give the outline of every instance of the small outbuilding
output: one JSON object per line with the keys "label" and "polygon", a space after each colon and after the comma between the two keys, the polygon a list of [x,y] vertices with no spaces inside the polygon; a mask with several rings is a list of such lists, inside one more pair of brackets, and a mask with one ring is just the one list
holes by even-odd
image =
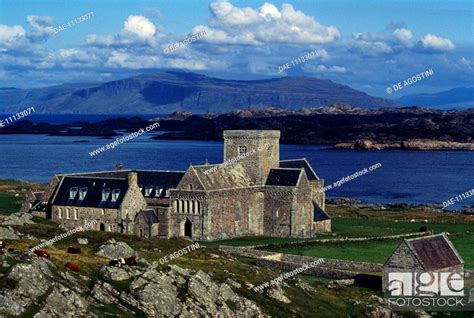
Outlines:
{"label": "small outbuilding", "polygon": [[464,262],[463,260],[445,233],[410,239],[405,239],[394,252],[390,258],[384,263],[383,288],[384,291],[388,285],[388,273],[401,272],[421,273],[424,272],[432,273],[439,272],[464,273]]}

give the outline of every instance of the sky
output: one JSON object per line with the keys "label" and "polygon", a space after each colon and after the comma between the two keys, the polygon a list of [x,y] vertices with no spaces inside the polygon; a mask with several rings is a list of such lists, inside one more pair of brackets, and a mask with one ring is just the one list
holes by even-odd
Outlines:
{"label": "sky", "polygon": [[[306,76],[330,80],[347,85],[375,96],[398,98],[404,95],[438,92],[456,87],[474,87],[473,1],[367,1],[317,0],[275,1],[214,1],[194,0],[114,1],[0,0],[0,87],[32,88],[72,83],[89,83],[109,81],[145,73],[173,70],[199,73],[220,78],[253,80],[289,76]],[[204,35],[199,39],[173,50],[167,50],[170,45],[199,32]],[[433,75],[403,86],[407,79],[431,69]],[[292,65],[292,61],[311,52],[316,52],[311,59]],[[291,66],[280,72],[286,63]]]}

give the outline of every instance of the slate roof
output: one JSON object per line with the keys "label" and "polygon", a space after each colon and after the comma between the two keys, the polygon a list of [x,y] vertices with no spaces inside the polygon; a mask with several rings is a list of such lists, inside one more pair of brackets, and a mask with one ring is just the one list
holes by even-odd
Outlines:
{"label": "slate roof", "polygon": [[319,180],[319,178],[314,171],[311,166],[305,158],[301,158],[303,159],[282,160],[279,162],[280,168],[296,168],[300,169],[301,168],[305,169],[305,171],[309,181],[318,180]]}
{"label": "slate roof", "polygon": [[[202,184],[206,190],[212,190],[236,188],[242,187],[253,186],[255,185],[255,183],[241,163],[237,162],[227,166],[214,164],[210,165],[192,166]],[[216,171],[211,169],[217,167]]]}
{"label": "slate roof", "polygon": [[405,239],[405,241],[409,247],[415,254],[425,269],[425,270],[430,271],[436,270],[463,264],[464,262],[444,233],[435,235],[419,238],[409,239]]}
{"label": "slate roof", "polygon": [[[119,178],[128,179],[128,172],[136,172],[138,177],[138,183],[142,189],[142,193],[145,198],[164,198],[166,195],[166,189],[170,188],[175,189],[186,172],[180,171],[171,171],[149,170],[121,170],[117,171],[112,171],[97,172],[74,174],[69,176],[98,177],[113,178]],[[147,186],[152,186],[152,191],[150,196],[145,196]],[[162,189],[161,194],[157,195],[161,187]]]}
{"label": "slate roof", "polygon": [[313,221],[320,221],[329,220],[330,218],[328,214],[320,208],[318,204],[317,203],[313,201]]}
{"label": "slate roof", "polygon": [[[53,200],[53,205],[89,207],[100,207],[105,208],[118,209],[121,204],[128,187],[128,179],[86,177],[70,176],[63,176],[57,192]],[[106,201],[102,201],[102,189],[110,189],[111,192]],[[112,191],[116,189],[121,190],[116,201],[112,203]],[[87,188],[87,192],[83,200],[79,200],[79,193],[81,188]],[[70,198],[70,189],[77,187],[78,191],[73,199]]]}
{"label": "slate roof", "polygon": [[267,178],[265,185],[270,186],[296,186],[298,182],[302,169],[277,168],[273,168],[275,169],[271,169]]}

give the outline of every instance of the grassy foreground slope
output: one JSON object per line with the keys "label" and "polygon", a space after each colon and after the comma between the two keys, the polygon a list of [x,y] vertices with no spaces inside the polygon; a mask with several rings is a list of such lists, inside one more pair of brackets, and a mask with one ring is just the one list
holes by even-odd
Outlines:
{"label": "grassy foreground slope", "polygon": [[[283,290],[291,302],[285,303],[275,300],[267,295],[254,292],[250,289],[248,284],[259,285],[277,277],[282,273],[275,269],[255,266],[254,260],[230,257],[217,250],[217,246],[222,243],[234,245],[250,245],[274,243],[287,243],[293,240],[265,237],[251,237],[222,242],[202,243],[206,246],[158,267],[165,272],[168,268],[168,264],[175,264],[182,267],[207,272],[216,282],[223,283],[230,279],[241,284],[241,287],[232,287],[235,292],[255,302],[266,314],[277,317],[367,317],[368,306],[380,306],[372,295],[383,296],[378,292],[355,286],[338,286],[329,284],[329,280],[305,275],[298,275],[299,279],[310,285],[312,290],[301,289],[297,280],[286,280]],[[99,246],[111,238],[128,243],[141,257],[149,262],[157,261],[162,257],[190,245],[189,241],[182,239],[143,239],[118,233],[102,232],[81,232],[57,242],[54,246],[46,249],[51,255],[51,260],[57,267],[57,272],[66,272],[64,265],[68,262],[74,262],[80,265],[81,274],[89,278],[89,289],[99,280],[109,282],[116,290],[127,292],[132,282],[128,280],[122,281],[113,281],[105,279],[99,271],[100,266],[107,264],[108,260],[94,254]],[[444,215],[439,216],[443,221],[432,215],[429,223],[419,222],[400,222],[402,214],[396,216],[399,221],[380,220],[375,216],[369,215],[367,220],[360,212],[355,214],[345,208],[329,207],[334,215],[333,223],[334,233],[320,236],[320,238],[336,238],[348,236],[379,236],[417,231],[421,225],[436,231],[451,231],[451,238],[468,264],[473,264],[472,252],[468,247],[473,245],[472,235],[468,232],[472,227],[472,219],[458,219],[458,216],[451,216],[447,224]],[[394,246],[392,241],[374,241],[380,244],[370,248],[352,245],[354,243],[326,245],[322,248],[317,244],[308,243],[304,246],[294,247],[303,249],[300,253],[311,253],[321,256],[359,260],[360,255],[371,255],[372,261],[381,262]],[[24,239],[8,242],[9,247],[25,251],[30,246],[38,244],[40,239],[50,239],[63,232],[54,222],[34,217],[35,224],[14,228],[19,232],[35,236],[39,240],[30,240]],[[29,188],[28,184],[0,182],[0,213],[9,214],[18,211],[22,200],[22,189]],[[80,236],[89,239],[89,245],[80,245],[82,254],[69,254],[65,252],[70,245],[76,245]],[[105,316],[104,311],[113,312],[113,308],[108,306],[93,309],[98,316]],[[1,278],[0,283],[0,290],[12,288],[10,280]],[[26,316],[31,317],[40,309],[40,305],[31,307]],[[450,317],[470,317],[468,313],[449,314]],[[8,275],[11,268],[0,268],[0,274]],[[388,218],[390,211],[383,211],[382,218]],[[420,215],[420,220],[424,220],[428,215]],[[436,317],[445,317],[444,313],[439,313]],[[116,316],[123,317],[118,311]],[[69,271],[70,275],[79,275]],[[13,189],[18,193],[7,191]],[[412,217],[405,212],[407,218]]]}

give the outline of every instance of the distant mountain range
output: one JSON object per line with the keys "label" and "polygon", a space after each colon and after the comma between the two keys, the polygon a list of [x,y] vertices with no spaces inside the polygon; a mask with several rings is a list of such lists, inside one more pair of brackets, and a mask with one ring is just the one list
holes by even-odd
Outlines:
{"label": "distant mountain range", "polygon": [[406,95],[399,99],[399,103],[404,106],[422,106],[434,108],[453,109],[461,109],[474,108],[474,88],[456,88],[446,91],[430,94],[424,94]]}
{"label": "distant mountain range", "polygon": [[236,80],[224,80],[193,73],[179,72],[163,72],[143,75],[97,84],[67,84],[51,87],[30,89],[0,88],[0,112],[15,112],[34,105],[37,113],[76,114],[154,114],[171,113],[175,111],[187,111],[197,114],[210,112],[222,113],[240,109],[268,107],[278,107],[290,110],[296,110],[302,108],[318,107],[338,103],[367,108],[394,107],[396,102],[386,99],[371,96],[365,93],[331,81],[306,77],[289,77],[250,81]]}

